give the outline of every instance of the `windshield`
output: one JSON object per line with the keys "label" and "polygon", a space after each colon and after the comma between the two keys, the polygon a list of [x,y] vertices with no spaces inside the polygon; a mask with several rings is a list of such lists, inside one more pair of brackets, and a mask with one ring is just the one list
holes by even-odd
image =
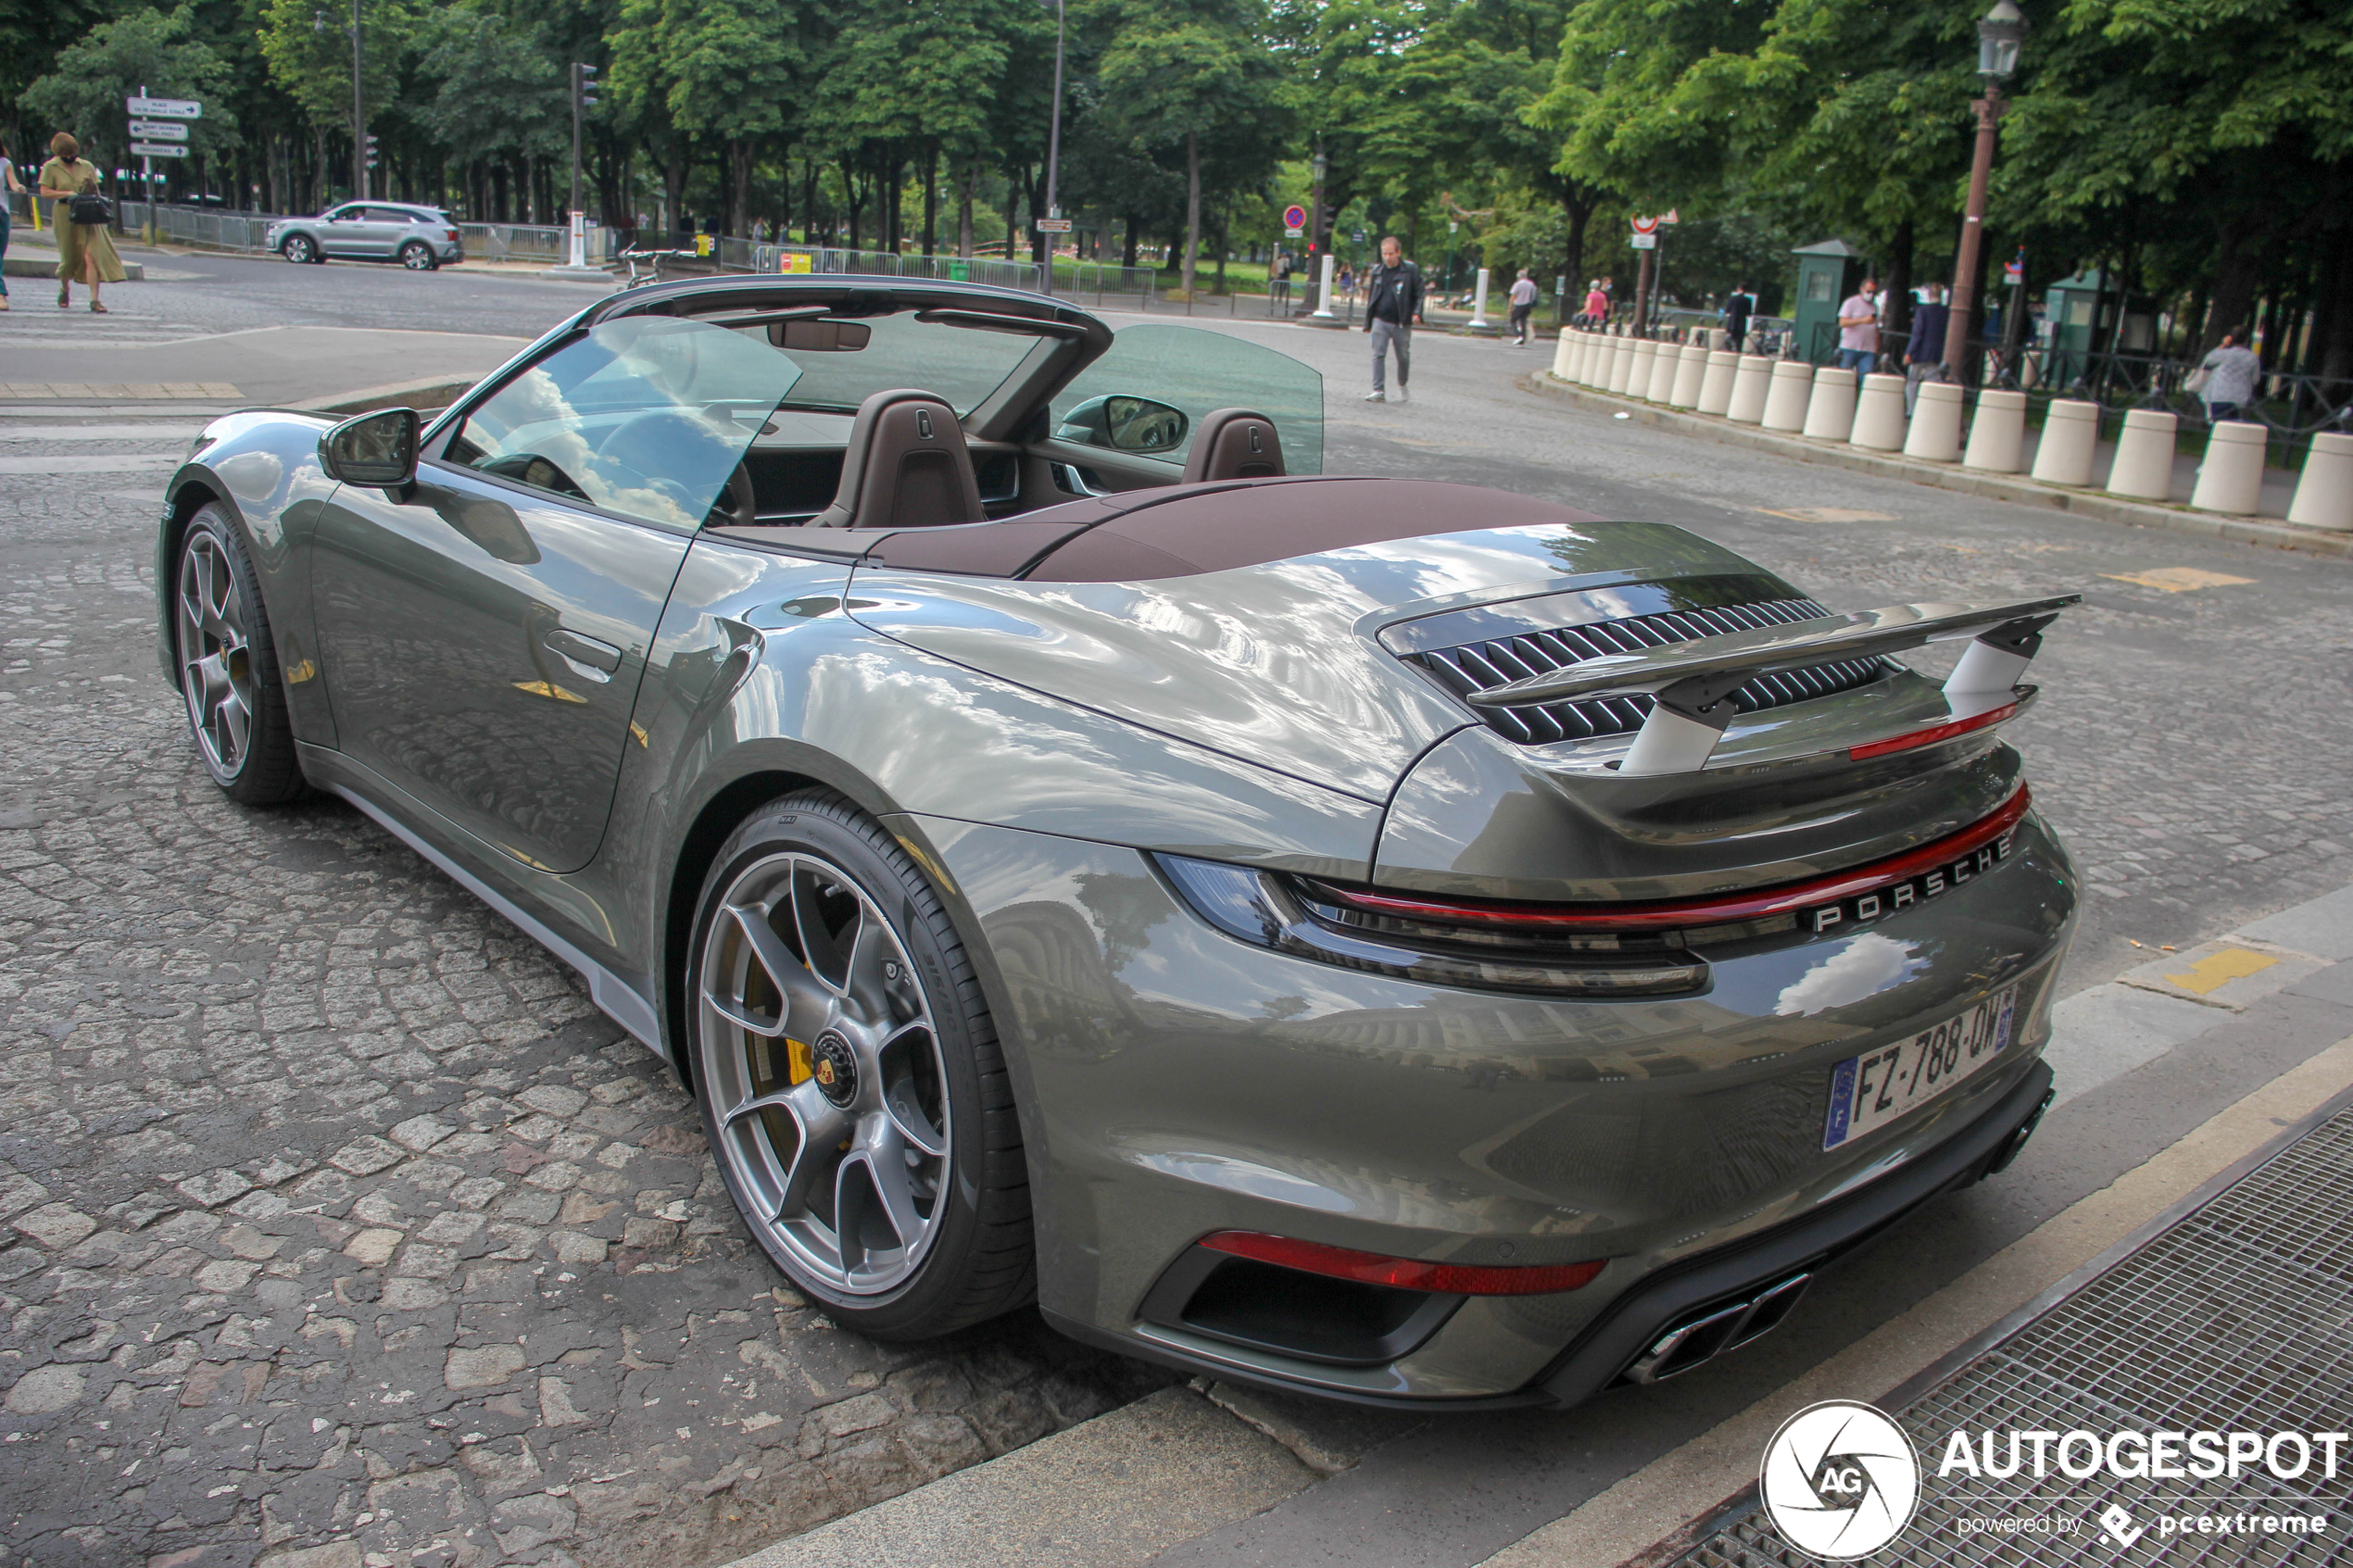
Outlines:
{"label": "windshield", "polygon": [[748,339],[791,361],[799,376],[786,403],[788,408],[852,412],[873,393],[908,386],[928,391],[948,402],[961,420],[987,400],[1044,341],[1020,331],[994,331],[919,320],[912,311],[854,318],[866,330],[859,347],[860,333],[837,334],[831,347],[769,346],[774,334],[760,325],[739,330]]}

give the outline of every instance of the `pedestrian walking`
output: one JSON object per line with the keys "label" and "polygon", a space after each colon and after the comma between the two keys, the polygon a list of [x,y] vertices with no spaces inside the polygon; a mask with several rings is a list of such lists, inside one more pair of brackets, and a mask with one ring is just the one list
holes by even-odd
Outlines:
{"label": "pedestrian walking", "polygon": [[2259,357],[2242,343],[2239,332],[2225,332],[2218,345],[2204,358],[2191,387],[2204,398],[2209,423],[2244,419],[2244,408],[2255,400],[2255,388],[2260,368]]}
{"label": "pedestrian walking", "polygon": [[1385,376],[1387,354],[1393,348],[1397,363],[1396,403],[1410,402],[1407,387],[1410,370],[1410,337],[1412,326],[1422,320],[1423,281],[1416,266],[1402,257],[1402,243],[1392,234],[1380,240],[1380,263],[1367,271],[1365,320],[1373,354],[1373,387],[1365,401],[1386,402]]}
{"label": "pedestrian walking", "polygon": [[1866,277],[1857,292],[1839,307],[1840,341],[1836,359],[1839,368],[1856,370],[1858,383],[1876,368],[1879,348],[1877,293],[1876,279]]}
{"label": "pedestrian walking", "polygon": [[9,239],[12,221],[12,207],[8,197],[14,194],[23,194],[25,187],[20,183],[16,167],[9,157],[6,144],[0,143],[0,311],[8,310],[9,305],[6,282],[5,259]]}
{"label": "pedestrian walking", "polygon": [[1911,329],[1904,354],[1906,414],[1908,420],[1916,408],[1919,384],[1930,379],[1943,379],[1942,358],[1950,315],[1944,285],[1931,283],[1923,289],[1915,306]]}
{"label": "pedestrian walking", "polygon": [[70,282],[80,274],[91,289],[90,310],[108,314],[100,297],[100,283],[123,281],[126,275],[104,220],[85,221],[81,215],[90,210],[84,198],[98,197],[100,177],[95,166],[81,158],[78,141],[69,132],[58,132],[50,141],[51,158],[40,170],[39,194],[50,197],[59,255],[57,270],[60,284],[57,302],[60,308],[70,307]]}
{"label": "pedestrian walking", "polygon": [[1527,346],[1529,341],[1530,322],[1539,292],[1528,269],[1522,268],[1509,291],[1509,324],[1516,346]]}
{"label": "pedestrian walking", "polygon": [[1722,313],[1723,325],[1730,349],[1736,354],[1743,351],[1750,322],[1755,313],[1756,301],[1748,284],[1740,283],[1727,299]]}

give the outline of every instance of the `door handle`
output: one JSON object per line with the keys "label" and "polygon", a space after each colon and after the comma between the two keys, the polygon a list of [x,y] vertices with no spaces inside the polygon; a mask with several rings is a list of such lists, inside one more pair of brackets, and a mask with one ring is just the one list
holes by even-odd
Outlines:
{"label": "door handle", "polygon": [[566,661],[583,678],[600,683],[609,681],[621,663],[622,653],[619,648],[566,628],[556,627],[546,633],[543,639],[546,646]]}

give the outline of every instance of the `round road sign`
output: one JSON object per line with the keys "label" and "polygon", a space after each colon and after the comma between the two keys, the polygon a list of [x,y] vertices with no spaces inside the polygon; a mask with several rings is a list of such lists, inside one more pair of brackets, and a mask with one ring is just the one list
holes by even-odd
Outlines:
{"label": "round road sign", "polygon": [[1655,232],[1659,225],[1659,220],[1655,218],[1636,216],[1630,220],[1634,232],[1646,234]]}
{"label": "round road sign", "polygon": [[1302,207],[1294,205],[1285,208],[1284,220],[1286,227],[1296,230],[1303,229],[1306,225],[1308,215]]}

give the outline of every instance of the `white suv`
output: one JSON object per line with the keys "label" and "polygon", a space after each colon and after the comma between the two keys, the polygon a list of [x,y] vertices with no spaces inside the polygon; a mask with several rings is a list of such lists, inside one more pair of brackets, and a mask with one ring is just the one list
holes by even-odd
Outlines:
{"label": "white suv", "polygon": [[345,203],[315,218],[290,219],[272,225],[267,235],[269,246],[295,263],[322,263],[330,257],[398,262],[412,270],[433,270],[444,263],[464,259],[459,226],[446,213],[428,207],[376,201]]}

